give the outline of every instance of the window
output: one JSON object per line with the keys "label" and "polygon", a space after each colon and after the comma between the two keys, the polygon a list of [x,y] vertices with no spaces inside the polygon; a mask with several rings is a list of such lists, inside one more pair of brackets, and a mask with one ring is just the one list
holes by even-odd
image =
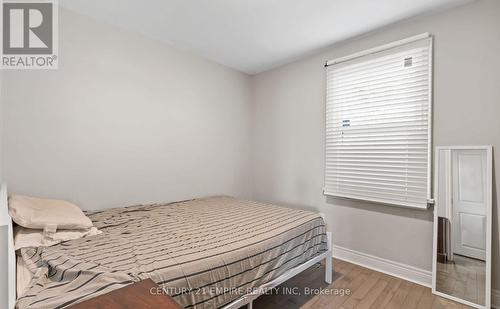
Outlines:
{"label": "window", "polygon": [[431,162],[432,39],[428,34],[424,34],[346,57],[327,62],[325,184],[324,193],[331,196],[344,197],[409,207],[426,208],[431,192],[430,174]]}

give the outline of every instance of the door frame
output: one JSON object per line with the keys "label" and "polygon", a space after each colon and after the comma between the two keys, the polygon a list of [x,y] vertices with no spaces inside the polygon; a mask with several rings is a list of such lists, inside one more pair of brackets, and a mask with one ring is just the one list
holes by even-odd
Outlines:
{"label": "door frame", "polygon": [[[491,251],[492,229],[492,189],[493,173],[492,169],[493,165],[493,148],[490,144],[485,146],[435,146],[434,165],[434,173],[433,177],[434,181],[434,197],[435,203],[433,210],[434,214],[433,231],[433,240],[432,283],[432,293],[439,296],[450,299],[454,301],[462,303],[475,308],[491,308]],[[485,150],[487,154],[486,161],[486,175],[487,179],[486,190],[486,260],[485,305],[483,306],[440,292],[436,290],[437,253],[437,228],[438,215],[436,208],[438,202],[439,186],[439,165],[437,161],[439,158],[439,153],[443,150]]]}

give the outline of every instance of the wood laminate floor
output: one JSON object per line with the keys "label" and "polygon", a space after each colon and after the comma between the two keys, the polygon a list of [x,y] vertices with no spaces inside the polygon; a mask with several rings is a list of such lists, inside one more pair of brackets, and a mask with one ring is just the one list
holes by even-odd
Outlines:
{"label": "wood laminate floor", "polygon": [[408,309],[415,308],[429,309],[440,308],[468,308],[470,307],[433,295],[429,288],[343,261],[334,259],[334,265],[333,284],[327,285],[324,281],[324,265],[316,265],[295,276],[274,290],[258,298],[253,304],[253,309],[267,309],[284,308],[288,309],[301,308],[313,309],[320,308],[387,308],[391,309],[400,308]]}
{"label": "wood laminate floor", "polygon": [[447,263],[437,263],[437,276],[436,289],[441,292],[461,298],[477,304],[484,305],[485,301],[486,266],[486,262],[458,255],[454,255],[454,260]]}

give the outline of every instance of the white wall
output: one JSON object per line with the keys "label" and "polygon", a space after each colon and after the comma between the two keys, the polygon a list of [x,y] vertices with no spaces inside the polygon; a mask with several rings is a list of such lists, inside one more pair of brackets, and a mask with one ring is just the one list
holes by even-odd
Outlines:
{"label": "white wall", "polygon": [[[432,211],[420,211],[324,197],[322,193],[324,165],[324,151],[325,61],[421,33],[430,31],[435,37],[435,72],[434,131],[435,145],[490,144],[496,147],[495,163],[496,176],[500,173],[500,61],[500,1],[486,0],[436,15],[411,20],[329,48],[318,54],[271,71],[253,77],[254,115],[254,187],[256,199],[294,205],[309,205],[319,211],[326,213],[335,244],[353,250],[413,266],[427,271],[431,271],[432,253]],[[500,183],[496,181],[494,204],[493,253],[493,287],[500,289],[500,272],[498,214],[496,192],[500,192]]]}
{"label": "white wall", "polygon": [[2,162],[3,152],[3,129],[4,123],[3,110],[3,106],[4,106],[2,93],[3,91],[2,87],[3,81],[3,71],[5,70],[0,69],[0,180],[4,179],[3,178],[3,166]]}
{"label": "white wall", "polygon": [[4,100],[3,171],[11,193],[67,199],[75,202],[85,209],[90,209],[156,201],[171,201],[215,194],[229,194],[237,196],[249,196],[251,181],[249,158],[251,91],[249,76],[216,64],[156,41],[93,20],[61,8],[60,12],[59,69],[54,71],[41,70],[30,71],[12,70],[4,72],[2,100]]}

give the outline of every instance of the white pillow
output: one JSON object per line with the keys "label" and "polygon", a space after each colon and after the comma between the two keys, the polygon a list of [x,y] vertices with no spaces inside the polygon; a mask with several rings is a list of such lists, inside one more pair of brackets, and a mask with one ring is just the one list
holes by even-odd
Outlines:
{"label": "white pillow", "polygon": [[83,213],[79,207],[67,201],[36,198],[14,195],[9,198],[9,213],[15,223],[26,228],[37,229],[43,229],[49,226],[56,229],[90,229],[93,225],[91,220]]}
{"label": "white pillow", "polygon": [[77,239],[85,237],[97,235],[101,233],[97,228],[93,227],[87,230],[60,230],[54,233],[51,233],[46,231],[34,229],[28,229],[20,226],[16,226],[14,232],[14,244],[15,250],[22,248],[28,247],[51,246],[59,243],[65,241]]}

